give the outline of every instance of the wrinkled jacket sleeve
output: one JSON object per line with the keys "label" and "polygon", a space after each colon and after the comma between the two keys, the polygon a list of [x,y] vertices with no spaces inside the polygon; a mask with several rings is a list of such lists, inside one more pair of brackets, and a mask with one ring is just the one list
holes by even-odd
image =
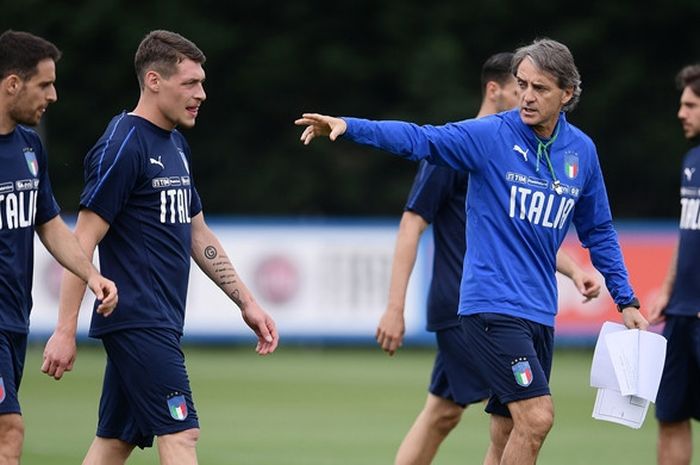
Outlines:
{"label": "wrinkled jacket sleeve", "polygon": [[456,170],[475,171],[484,163],[484,156],[480,155],[488,152],[488,146],[493,137],[494,121],[486,118],[450,123],[441,126],[423,125],[398,121],[373,121],[356,118],[344,117],[348,128],[343,137],[359,144],[380,149],[413,161],[425,159],[430,163],[444,165]]}
{"label": "wrinkled jacket sleeve", "polygon": [[594,160],[590,167],[587,180],[579,200],[576,205],[573,221],[582,245],[590,251],[591,260],[595,268],[604,276],[606,286],[616,304],[625,304],[631,302],[635,296],[631,286],[616,232],[613,226],[607,194],[597,155],[593,149],[593,156]]}

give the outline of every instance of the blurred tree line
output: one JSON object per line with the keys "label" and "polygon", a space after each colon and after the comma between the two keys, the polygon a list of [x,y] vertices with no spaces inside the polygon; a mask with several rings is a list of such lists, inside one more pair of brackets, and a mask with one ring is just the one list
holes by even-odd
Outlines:
{"label": "blurred tree line", "polygon": [[700,60],[700,35],[696,33],[700,4],[697,0],[677,0],[669,2],[591,1],[575,5],[549,0],[527,3],[503,0],[425,2],[413,0],[356,0],[349,2],[295,1],[230,2],[167,0],[128,1],[106,0],[76,1],[23,0],[3,3],[2,29],[28,30],[54,41],[65,54],[58,67],[59,101],[45,114],[45,139],[49,148],[53,187],[64,210],[75,212],[82,184],[82,159],[115,113],[133,108],[139,95],[133,68],[133,54],[141,38],[150,30],[163,28],[179,32],[194,41],[207,54],[207,98],[194,129],[185,131],[193,151],[197,185],[208,213],[250,215],[399,215],[413,178],[415,164],[346,143],[317,142],[305,148],[298,141],[300,130],[291,124],[304,110],[381,119],[401,119],[434,124],[473,117],[480,103],[479,75],[481,63],[492,53],[516,48],[544,35],[568,44],[582,74],[584,91],[579,106],[568,118],[594,138],[598,147],[614,215],[619,218],[670,218],[678,216],[679,161],[690,145],[684,139],[676,116],[679,94],[674,85],[675,74],[683,65]]}

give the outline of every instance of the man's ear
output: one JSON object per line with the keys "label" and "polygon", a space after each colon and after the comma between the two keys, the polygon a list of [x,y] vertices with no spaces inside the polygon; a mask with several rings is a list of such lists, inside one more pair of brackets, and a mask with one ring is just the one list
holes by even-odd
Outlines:
{"label": "man's ear", "polygon": [[16,74],[10,74],[0,81],[0,86],[4,92],[5,92],[9,95],[16,95],[20,90],[22,86],[23,82],[21,78]]}
{"label": "man's ear", "polygon": [[498,95],[497,95],[500,88],[498,84],[494,81],[489,81],[486,83],[485,90],[485,94],[488,99],[494,101],[497,99]]}
{"label": "man's ear", "polygon": [[152,92],[156,93],[159,92],[161,77],[158,72],[151,70],[146,72],[144,79],[144,86]]}
{"label": "man's ear", "polygon": [[561,101],[563,106],[569,103],[573,97],[574,93],[574,89],[573,87],[569,87],[565,89],[562,97],[562,101]]}

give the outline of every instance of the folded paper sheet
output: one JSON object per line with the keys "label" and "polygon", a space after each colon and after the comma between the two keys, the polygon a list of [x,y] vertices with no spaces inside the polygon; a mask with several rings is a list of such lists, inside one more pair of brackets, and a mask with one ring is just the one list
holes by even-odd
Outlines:
{"label": "folded paper sheet", "polygon": [[650,402],[655,402],[662,374],[666,351],[666,339],[652,332],[637,330],[627,330],[624,325],[605,321],[602,327],[595,348],[590,379],[591,386],[598,389],[592,418],[614,422],[638,429],[643,424]]}

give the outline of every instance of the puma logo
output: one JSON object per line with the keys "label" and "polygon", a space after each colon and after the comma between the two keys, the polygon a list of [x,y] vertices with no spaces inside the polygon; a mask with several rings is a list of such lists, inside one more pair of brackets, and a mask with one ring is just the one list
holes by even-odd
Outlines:
{"label": "puma logo", "polygon": [[149,160],[151,164],[159,165],[163,170],[164,168],[164,166],[161,160],[161,156],[158,156],[157,160],[151,157],[150,156]]}
{"label": "puma logo", "polygon": [[519,145],[515,144],[512,149],[522,155],[525,161],[527,162],[527,158],[528,152],[530,150],[523,150]]}
{"label": "puma logo", "polygon": [[692,177],[696,169],[695,167],[691,168],[686,167],[685,169],[684,167],[684,173],[687,179],[687,181],[691,181],[692,179]]}

